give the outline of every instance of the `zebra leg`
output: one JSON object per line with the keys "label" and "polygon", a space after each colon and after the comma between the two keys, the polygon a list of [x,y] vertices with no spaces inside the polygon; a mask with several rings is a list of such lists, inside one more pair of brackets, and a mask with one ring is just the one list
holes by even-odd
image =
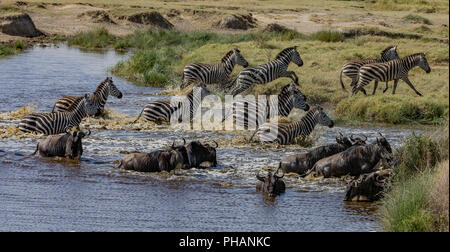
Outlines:
{"label": "zebra leg", "polygon": [[383,93],[385,93],[387,91],[388,87],[388,81],[386,81],[386,85],[384,89],[383,88]]}
{"label": "zebra leg", "polygon": [[398,83],[398,79],[395,79],[394,81],[393,90],[392,94],[395,94]]}
{"label": "zebra leg", "polygon": [[372,94],[373,95],[375,95],[377,87],[378,87],[378,80],[375,80],[374,88]]}
{"label": "zebra leg", "polygon": [[410,87],[411,88],[415,91],[417,95],[422,96],[424,96],[419,92],[418,92],[410,81],[407,76],[405,77],[403,77],[402,80],[406,82]]}
{"label": "zebra leg", "polygon": [[298,79],[298,77],[295,72],[291,71],[287,71],[281,76],[291,78],[297,86],[299,86]]}
{"label": "zebra leg", "polygon": [[[357,79],[352,79],[352,81],[350,85],[352,88],[353,90],[353,86],[357,85],[357,81],[358,83]],[[362,87],[361,89],[360,87],[360,91],[366,96],[367,96],[366,90]]]}

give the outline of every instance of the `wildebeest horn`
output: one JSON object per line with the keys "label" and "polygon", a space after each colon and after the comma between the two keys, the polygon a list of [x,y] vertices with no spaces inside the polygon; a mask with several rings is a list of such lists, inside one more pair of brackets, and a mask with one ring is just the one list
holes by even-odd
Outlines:
{"label": "wildebeest horn", "polygon": [[285,174],[284,175],[284,171],[282,175],[283,176],[279,176],[277,175],[279,170],[280,170],[280,167],[279,167],[274,174],[275,177],[279,178],[283,178]]}
{"label": "wildebeest horn", "polygon": [[365,139],[363,140],[364,142],[368,139],[366,135],[363,134],[363,135]]}
{"label": "wildebeest horn", "polygon": [[219,145],[218,144],[214,139],[213,142],[214,142],[216,146],[213,148],[217,148]]}
{"label": "wildebeest horn", "polygon": [[382,137],[384,137],[379,131],[378,134]]}
{"label": "wildebeest horn", "polygon": [[183,139],[183,145],[187,144],[186,143],[186,142],[185,138],[181,138]]}
{"label": "wildebeest horn", "polygon": [[355,140],[353,136],[353,134],[351,134],[350,138],[352,141],[356,141]]}
{"label": "wildebeest horn", "polygon": [[91,132],[89,128],[88,130],[88,134],[86,134],[86,136],[90,136],[91,134]]}
{"label": "wildebeest horn", "polygon": [[264,177],[260,175],[260,171],[258,171],[258,173],[256,175],[257,179],[261,181],[264,181],[265,177]]}
{"label": "wildebeest horn", "polygon": [[338,132],[340,136],[344,137],[342,133],[343,132],[338,131],[340,132]]}

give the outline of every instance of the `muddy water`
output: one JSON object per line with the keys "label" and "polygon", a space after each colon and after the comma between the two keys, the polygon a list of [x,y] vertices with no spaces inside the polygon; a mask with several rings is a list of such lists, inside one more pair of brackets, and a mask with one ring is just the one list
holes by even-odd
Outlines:
{"label": "muddy water", "polygon": [[[348,203],[343,202],[345,179],[301,179],[296,176],[286,176],[287,192],[274,200],[255,192],[255,174],[259,171],[277,166],[279,159],[283,156],[305,151],[299,147],[293,146],[278,149],[274,146],[251,146],[242,144],[232,148],[230,143],[240,134],[221,132],[196,132],[142,124],[132,128],[129,123],[139,112],[143,105],[149,101],[161,97],[156,95],[161,89],[136,86],[114,76],[113,81],[124,94],[124,99],[108,98],[107,107],[111,112],[109,121],[116,121],[118,126],[112,130],[109,124],[101,125],[104,121],[90,119],[82,125],[92,128],[92,136],[84,142],[85,154],[80,162],[24,156],[33,152],[37,143],[42,137],[22,137],[12,136],[0,140],[0,231],[375,231],[379,228],[374,213],[377,205]],[[84,52],[78,49],[60,45],[42,48],[37,46],[20,55],[0,60],[0,112],[13,111],[31,103],[36,110],[49,111],[57,98],[64,95],[91,93],[108,74],[107,69],[128,56],[108,51],[100,53]],[[208,141],[215,139],[221,144],[217,152],[219,167],[204,170],[196,169],[173,173],[147,174],[117,169],[115,161],[132,151],[146,151],[167,146],[173,141],[182,138]],[[370,142],[376,138],[375,132],[382,131],[395,149],[410,131],[399,129],[385,129],[346,127],[325,128],[319,126],[315,145],[333,142],[337,132],[368,134]],[[20,118],[0,120],[0,128],[18,124]]]}

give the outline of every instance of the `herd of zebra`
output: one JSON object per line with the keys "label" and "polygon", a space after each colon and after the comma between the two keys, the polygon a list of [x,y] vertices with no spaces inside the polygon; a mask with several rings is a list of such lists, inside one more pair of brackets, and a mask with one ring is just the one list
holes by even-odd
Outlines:
{"label": "herd of zebra", "polygon": [[[283,87],[281,93],[266,100],[264,110],[255,105],[254,101],[238,98],[233,102],[234,114],[233,119],[243,124],[246,129],[257,127],[252,137],[257,135],[262,142],[276,142],[280,144],[289,144],[298,136],[308,136],[317,124],[333,127],[333,121],[326,115],[321,106],[317,105],[310,107],[306,102],[306,97],[298,88],[298,77],[295,72],[287,70],[291,61],[300,67],[304,64],[295,46],[282,50],[273,60],[261,65],[250,67],[248,62],[237,48],[231,50],[224,56],[219,64],[192,63],[184,67],[180,88],[198,83],[186,97],[184,102],[174,102],[170,99],[160,99],[149,103],[145,105],[135,122],[142,116],[145,120],[159,123],[186,116],[191,119],[201,103],[201,99],[213,93],[207,89],[207,85],[217,84],[234,97],[255,85],[265,84],[281,77],[289,77],[292,81]],[[19,130],[26,132],[34,132],[50,135],[63,133],[72,128],[79,125],[84,117],[101,115],[109,94],[120,99],[123,95],[114,84],[111,77],[107,77],[97,88],[93,93],[78,97],[72,96],[66,96],[57,100],[51,113],[35,113],[25,116],[19,124]],[[360,91],[366,94],[364,87],[375,79],[374,95],[379,81],[386,82],[386,87],[383,92],[387,90],[388,81],[394,80],[393,94],[400,78],[405,81],[417,94],[421,95],[414,87],[408,78],[408,72],[417,65],[429,74],[430,68],[423,52],[400,58],[397,52],[397,46],[390,46],[382,51],[380,59],[359,60],[346,63],[342,68],[340,74],[340,83],[345,91],[342,79],[342,73],[352,79],[351,86],[353,95]],[[280,116],[287,116],[295,108],[301,109],[308,112],[300,121],[291,123],[266,123],[273,115]],[[229,77],[236,64],[245,67],[231,81]],[[244,113],[236,113],[236,108],[244,109]],[[270,132],[276,132],[276,136],[270,136]],[[276,131],[270,130],[276,126]]]}

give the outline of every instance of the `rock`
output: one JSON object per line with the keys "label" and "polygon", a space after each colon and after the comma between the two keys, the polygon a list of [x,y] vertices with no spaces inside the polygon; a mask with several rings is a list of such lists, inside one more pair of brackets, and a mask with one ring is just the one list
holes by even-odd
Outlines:
{"label": "rock", "polygon": [[147,25],[151,25],[155,26],[159,28],[167,29],[171,29],[175,26],[172,24],[159,13],[159,12],[154,11],[152,12],[139,13],[129,16],[128,16],[127,20],[131,22]]}
{"label": "rock", "polygon": [[382,170],[378,171],[361,175],[357,178],[353,180],[348,184],[344,201],[365,202],[372,202],[377,200],[381,198],[383,192],[387,190],[387,181],[390,175],[390,170]]}
{"label": "rock", "polygon": [[238,15],[232,14],[232,15],[224,17],[220,22],[215,25],[218,27],[224,29],[235,29],[246,30],[251,28],[255,28],[257,26],[256,21],[257,20],[253,18],[251,14],[245,15]]}
{"label": "rock", "polygon": [[106,11],[99,10],[96,10],[92,11],[87,11],[77,16],[80,17],[89,17],[93,22],[98,23],[105,23],[116,24],[110,17]]}
{"label": "rock", "polygon": [[45,34],[38,30],[35,26],[32,20],[28,14],[23,13],[21,14],[13,15],[2,17],[0,17],[0,32],[10,35],[14,36],[29,37],[36,37],[41,36]]}

